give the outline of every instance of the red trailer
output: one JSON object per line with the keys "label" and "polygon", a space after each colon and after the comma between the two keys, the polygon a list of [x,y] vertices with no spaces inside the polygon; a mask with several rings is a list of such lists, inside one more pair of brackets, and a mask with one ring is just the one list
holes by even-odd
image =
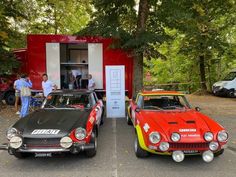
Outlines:
{"label": "red trailer", "polygon": [[40,35],[36,34],[27,36],[27,49],[18,51],[19,50],[14,51],[23,63],[21,68],[21,72],[28,73],[33,83],[33,90],[38,91],[42,90],[41,84],[42,80],[42,74],[46,73],[49,75],[49,79],[53,81],[60,89],[64,88],[68,88],[69,82],[69,74],[70,70],[79,70],[82,74],[82,83],[86,83],[87,76],[91,73],[96,84],[96,89],[100,92],[105,92],[106,88],[105,77],[105,66],[110,65],[125,65],[125,88],[128,96],[131,97],[132,93],[133,63],[133,58],[129,53],[120,49],[112,49],[111,44],[113,39],[109,38],[95,37],[83,37],[63,35]]}

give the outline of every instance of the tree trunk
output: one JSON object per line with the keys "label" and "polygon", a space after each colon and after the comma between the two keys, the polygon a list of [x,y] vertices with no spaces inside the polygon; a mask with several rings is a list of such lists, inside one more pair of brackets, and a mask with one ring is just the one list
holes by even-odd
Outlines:
{"label": "tree trunk", "polygon": [[[135,96],[143,87],[143,53],[137,53],[139,54],[135,55],[133,69],[133,94],[131,95]],[[146,30],[146,23],[148,18],[149,10],[149,0],[140,0],[139,3],[139,7],[137,23],[136,34],[136,38],[138,38],[140,34]]]}
{"label": "tree trunk", "polygon": [[199,67],[200,71],[201,85],[202,90],[207,90],[206,81],[205,65],[205,59],[203,55],[202,54],[199,58]]}

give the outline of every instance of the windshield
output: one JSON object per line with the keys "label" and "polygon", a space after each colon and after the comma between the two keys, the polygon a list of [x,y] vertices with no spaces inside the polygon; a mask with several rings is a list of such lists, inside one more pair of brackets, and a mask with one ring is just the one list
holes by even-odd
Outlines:
{"label": "windshield", "polygon": [[43,108],[65,108],[82,109],[87,108],[87,109],[91,107],[92,103],[92,99],[91,95],[86,93],[87,94],[52,94],[48,96],[43,106]]}
{"label": "windshield", "polygon": [[172,96],[166,95],[149,95],[147,96],[143,96],[141,97],[142,101],[139,102],[140,105],[138,106],[142,109],[149,110],[183,110],[191,108],[185,97],[183,96],[176,95]]}
{"label": "windshield", "polygon": [[234,79],[235,79],[236,75],[236,72],[230,72],[224,79],[224,81],[230,81]]}

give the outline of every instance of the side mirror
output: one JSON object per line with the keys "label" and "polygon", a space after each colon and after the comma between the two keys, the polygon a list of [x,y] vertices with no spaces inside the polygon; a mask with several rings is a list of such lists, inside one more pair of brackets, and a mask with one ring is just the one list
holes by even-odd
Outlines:
{"label": "side mirror", "polygon": [[199,107],[195,107],[195,110],[198,112],[202,111],[201,110],[201,108]]}
{"label": "side mirror", "polygon": [[140,112],[140,108],[138,106],[136,109],[135,107],[135,112],[139,113]]}

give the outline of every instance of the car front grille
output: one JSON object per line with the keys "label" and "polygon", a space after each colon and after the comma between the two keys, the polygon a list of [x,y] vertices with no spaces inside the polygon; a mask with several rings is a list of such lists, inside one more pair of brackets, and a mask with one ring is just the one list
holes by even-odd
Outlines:
{"label": "car front grille", "polygon": [[170,143],[170,148],[173,149],[183,149],[181,150],[186,149],[205,149],[209,147],[209,143]]}
{"label": "car front grille", "polygon": [[60,139],[58,138],[24,138],[24,143],[26,147],[43,147],[41,148],[46,147],[60,147]]}

